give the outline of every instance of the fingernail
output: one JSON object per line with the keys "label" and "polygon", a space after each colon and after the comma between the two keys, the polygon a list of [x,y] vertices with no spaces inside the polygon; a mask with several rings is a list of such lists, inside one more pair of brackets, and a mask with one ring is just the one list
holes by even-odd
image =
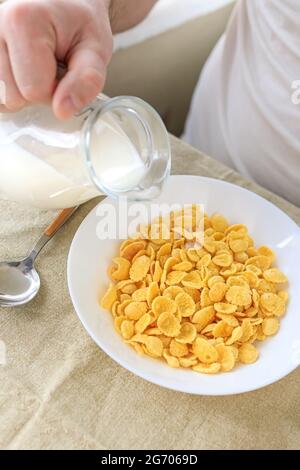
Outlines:
{"label": "fingernail", "polygon": [[67,114],[71,114],[71,115],[75,114],[78,110],[71,96],[67,96],[62,100],[61,107],[63,108],[63,112]]}

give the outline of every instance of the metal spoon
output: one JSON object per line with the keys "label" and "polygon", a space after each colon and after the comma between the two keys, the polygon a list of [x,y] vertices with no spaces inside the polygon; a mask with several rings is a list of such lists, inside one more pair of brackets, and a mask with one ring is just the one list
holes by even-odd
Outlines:
{"label": "metal spoon", "polygon": [[47,228],[36,244],[29,256],[19,261],[4,262],[0,262],[0,307],[11,307],[23,305],[31,301],[38,293],[40,286],[40,279],[38,273],[34,267],[34,263],[39,253],[65,223],[73,214],[77,209],[77,207],[63,210]]}

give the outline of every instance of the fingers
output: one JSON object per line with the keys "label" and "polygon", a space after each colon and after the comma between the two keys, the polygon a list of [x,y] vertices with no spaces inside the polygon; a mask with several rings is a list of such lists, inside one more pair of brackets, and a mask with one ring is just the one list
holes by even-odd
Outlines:
{"label": "fingers", "polygon": [[[7,84],[7,109],[16,110],[28,103],[45,102],[53,100],[53,108],[56,116],[63,119],[70,117],[95,98],[98,93],[102,91],[106,76],[106,69],[112,53],[112,36],[107,9],[102,3],[95,3],[98,8],[93,9],[90,3],[86,3],[63,1],[56,2],[25,0],[1,4],[0,17],[0,79]],[[67,61],[68,71],[58,84],[56,78],[57,67],[56,57]],[[0,113],[6,107],[0,103]]]}
{"label": "fingers", "polygon": [[79,44],[72,54],[68,63],[68,72],[58,85],[53,98],[53,108],[54,112],[58,118],[63,119],[70,117],[92,101],[103,89],[106,77],[106,69],[110,56],[111,50],[109,44],[106,48],[102,43],[104,49],[100,51],[92,46],[88,41]]}
{"label": "fingers", "polygon": [[21,3],[9,10],[5,32],[5,37],[7,44],[12,72],[17,87],[22,97],[28,102],[44,102],[51,99],[54,90],[56,71],[56,62],[54,54],[55,44],[55,35],[50,26],[50,23],[47,17],[47,12],[37,5],[33,8],[27,3]]}
{"label": "fingers", "polygon": [[26,101],[19,91],[14,78],[8,54],[7,47],[4,41],[0,41],[0,80],[1,86],[0,105],[0,112],[7,110],[12,111],[16,111],[20,109],[24,106]]}

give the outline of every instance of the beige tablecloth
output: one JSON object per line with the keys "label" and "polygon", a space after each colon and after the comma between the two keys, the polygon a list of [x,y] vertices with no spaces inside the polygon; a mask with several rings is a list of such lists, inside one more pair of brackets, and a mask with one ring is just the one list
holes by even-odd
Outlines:
{"label": "beige tablecloth", "polygon": [[[237,396],[219,397],[192,396],[164,389],[136,377],[116,364],[95,345],[83,328],[74,311],[68,294],[66,278],[66,263],[69,246],[78,226],[97,201],[93,201],[83,206],[67,225],[46,248],[37,265],[42,281],[42,288],[37,298],[27,307],[9,310],[0,309],[0,345],[6,348],[6,365],[0,365],[0,449],[149,449],[271,449],[300,448],[300,369],[278,383],[258,391]],[[27,251],[53,216],[50,212],[26,209],[11,203],[1,202],[0,259],[18,257]],[[249,188],[269,199],[288,213],[296,222],[300,223],[300,209],[248,182],[232,171],[206,157],[174,138],[173,143],[173,173],[204,175],[225,179]]]}

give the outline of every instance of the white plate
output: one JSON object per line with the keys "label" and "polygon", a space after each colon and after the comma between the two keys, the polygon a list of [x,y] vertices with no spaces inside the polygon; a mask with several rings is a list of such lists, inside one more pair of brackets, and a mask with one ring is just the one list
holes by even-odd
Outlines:
{"label": "white plate", "polygon": [[[255,364],[238,366],[233,371],[212,376],[199,374],[190,370],[173,369],[158,360],[140,356],[122,341],[114,329],[111,315],[100,308],[97,301],[104,292],[109,282],[106,272],[112,258],[116,255],[120,241],[116,240],[99,240],[96,235],[96,228],[99,221],[96,208],[88,215],[79,228],[72,243],[68,260],[68,281],[71,297],[76,311],[85,328],[97,344],[114,360],[133,373],[153,383],[172,389],[184,392],[203,395],[223,395],[241,393],[260,388],[283,378],[300,364],[300,298],[299,294],[300,274],[300,231],[298,226],[285,214],[269,202],[255,194],[237,186],[222,181],[202,177],[182,176],[174,176],[169,179],[158,202],[186,204],[203,203],[208,213],[220,212],[232,223],[245,223],[257,244],[266,244],[276,251],[279,268],[284,271],[290,280],[289,292],[291,298],[286,316],[282,317],[280,330],[276,336],[257,344],[260,351],[260,358]],[[117,209],[117,203],[110,201]]]}

